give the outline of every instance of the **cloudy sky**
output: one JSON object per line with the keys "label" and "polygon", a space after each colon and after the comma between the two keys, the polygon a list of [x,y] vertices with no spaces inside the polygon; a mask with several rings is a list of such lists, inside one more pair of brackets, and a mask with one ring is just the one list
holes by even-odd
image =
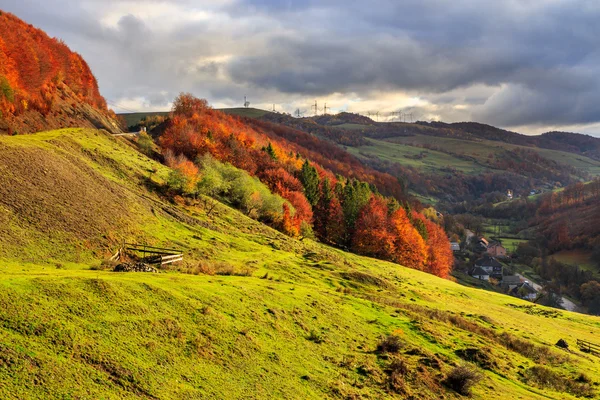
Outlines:
{"label": "cloudy sky", "polygon": [[593,0],[371,0],[367,1],[337,0],[164,0],[0,0],[0,9],[8,11],[58,37],[85,57],[98,79],[102,94],[113,104],[129,110],[167,110],[176,94],[186,91],[205,98],[216,107],[241,106],[246,94],[252,106],[292,112],[298,108],[311,112],[310,103],[326,104],[333,111],[409,111],[421,120],[478,121],[531,134],[556,129],[600,135],[600,2]]}

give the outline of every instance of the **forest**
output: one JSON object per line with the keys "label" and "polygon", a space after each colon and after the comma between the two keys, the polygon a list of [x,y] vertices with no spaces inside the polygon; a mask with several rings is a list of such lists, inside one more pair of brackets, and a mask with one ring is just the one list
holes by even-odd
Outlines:
{"label": "forest", "polygon": [[201,194],[208,194],[228,201],[248,214],[294,237],[315,237],[325,243],[361,254],[390,261],[445,277],[451,269],[453,258],[444,229],[421,214],[418,202],[412,201],[392,177],[366,168],[342,150],[299,131],[262,122],[251,123],[212,109],[205,100],[198,99],[189,94],[182,94],[175,100],[171,116],[158,142],[166,154],[166,161],[177,173],[171,178],[172,187],[178,190],[180,195],[196,198]]}

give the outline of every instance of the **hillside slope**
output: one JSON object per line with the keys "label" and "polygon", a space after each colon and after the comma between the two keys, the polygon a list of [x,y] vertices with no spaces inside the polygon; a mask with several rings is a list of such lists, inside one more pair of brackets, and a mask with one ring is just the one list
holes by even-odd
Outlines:
{"label": "hillside slope", "polygon": [[[223,205],[208,217],[201,208],[167,203],[157,193],[169,170],[141,155],[127,142],[94,130],[63,130],[32,135],[0,138],[0,308],[0,397],[8,399],[34,398],[179,399],[228,398],[416,398],[421,399],[462,398],[443,381],[458,364],[477,368],[483,379],[473,387],[473,398],[569,399],[577,395],[596,396],[600,372],[596,358],[575,348],[576,338],[592,340],[600,333],[598,318],[548,309],[502,295],[469,288],[421,272],[335,250],[308,240],[300,241],[285,236]],[[116,249],[122,240],[185,248],[186,263],[180,270],[156,274],[110,272],[98,268],[101,259]],[[376,351],[382,337],[396,334],[398,346]],[[562,337],[572,346],[568,351],[553,346]]]}
{"label": "hillside slope", "polygon": [[0,134],[30,133],[46,129],[76,126],[102,128],[116,133],[120,131],[114,114],[108,111],[104,98],[100,95],[97,82],[87,64],[79,54],[73,52],[60,40],[51,38],[42,31],[22,21],[12,14],[0,11]]}

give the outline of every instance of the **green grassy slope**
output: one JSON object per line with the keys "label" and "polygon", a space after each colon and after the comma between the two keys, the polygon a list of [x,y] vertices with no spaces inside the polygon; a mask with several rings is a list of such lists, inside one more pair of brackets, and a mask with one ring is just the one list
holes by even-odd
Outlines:
{"label": "green grassy slope", "polygon": [[[338,251],[308,240],[298,241],[284,236],[221,204],[211,217],[195,206],[179,206],[165,202],[152,190],[165,179],[168,169],[138,154],[123,138],[115,139],[97,131],[64,130],[23,137],[0,137],[0,398],[204,399],[209,398],[412,398],[429,399],[462,397],[441,383],[454,366],[468,364],[479,370],[483,378],[473,389],[474,398],[569,399],[575,394],[596,395],[600,372],[596,357],[577,350],[575,339],[594,340],[600,333],[599,318],[536,307],[521,300],[471,288],[403,267]],[[100,262],[124,239],[185,248],[186,265],[180,267],[199,275],[171,271],[158,274],[116,273],[97,269]],[[397,354],[375,352],[381,335],[398,334],[401,345]],[[560,337],[572,345],[568,351],[553,346]],[[201,274],[211,268],[240,276]]]}
{"label": "green grassy slope", "polygon": [[128,127],[137,125],[145,118],[155,116],[169,116],[168,110],[163,112],[145,112],[127,113],[123,113],[117,114],[124,119]]}
{"label": "green grassy slope", "polygon": [[[528,147],[495,141],[483,140],[467,140],[434,136],[419,135],[404,137],[397,137],[388,139],[385,141],[403,145],[432,145],[443,149],[447,152],[457,155],[463,155],[471,157],[481,164],[485,164],[490,154],[494,154],[501,150],[506,149],[510,150],[519,149],[533,150],[548,159],[578,168],[595,176],[600,175],[600,162],[578,154],[546,149]],[[399,158],[398,162],[402,163]]]}
{"label": "green grassy slope", "polygon": [[372,144],[368,146],[352,147],[346,149],[351,153],[357,156],[373,156],[385,161],[396,162],[402,165],[418,168],[421,171],[429,173],[435,173],[447,171],[451,168],[469,174],[477,174],[485,171],[489,169],[472,160],[457,157],[443,152],[402,144],[366,138]]}
{"label": "green grassy slope", "polygon": [[235,115],[243,117],[255,118],[259,118],[271,112],[269,111],[253,108],[246,108],[240,107],[238,108],[224,108],[219,110],[224,112],[228,114]]}

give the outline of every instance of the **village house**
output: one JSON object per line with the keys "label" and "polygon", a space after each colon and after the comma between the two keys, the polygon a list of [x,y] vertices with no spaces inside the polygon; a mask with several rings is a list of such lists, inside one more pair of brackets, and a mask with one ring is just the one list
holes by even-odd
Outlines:
{"label": "village house", "polygon": [[457,242],[452,242],[450,243],[451,249],[454,253],[455,252],[461,251],[460,244]]}
{"label": "village house", "polygon": [[481,259],[475,261],[474,267],[476,268],[478,267],[485,271],[490,277],[498,280],[502,280],[503,276],[503,268],[502,264],[495,259],[495,258],[488,255],[484,255]]}
{"label": "village house", "polygon": [[527,281],[525,281],[510,290],[509,294],[520,298],[526,300],[534,301],[537,298],[538,294],[537,290]]}
{"label": "village house", "polygon": [[485,250],[488,248],[489,244],[488,240],[483,237],[482,237],[478,239],[477,244],[478,245],[480,249]]}
{"label": "village house", "polygon": [[507,256],[507,252],[505,248],[499,243],[498,242],[494,242],[487,247],[487,254],[494,257],[500,258],[504,258]]}
{"label": "village house", "polygon": [[511,275],[509,276],[504,276],[501,284],[504,289],[509,291],[521,284],[521,280],[519,276],[515,275]]}
{"label": "village house", "polygon": [[469,275],[476,279],[487,281],[489,281],[490,276],[488,272],[479,267],[474,267],[469,271]]}

